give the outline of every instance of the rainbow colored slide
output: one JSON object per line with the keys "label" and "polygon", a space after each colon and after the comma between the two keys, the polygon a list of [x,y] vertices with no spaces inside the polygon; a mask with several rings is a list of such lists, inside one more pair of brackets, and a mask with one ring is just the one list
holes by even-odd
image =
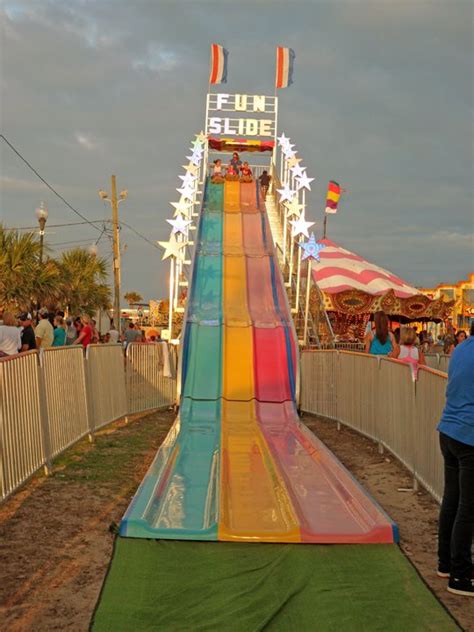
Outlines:
{"label": "rainbow colored slide", "polygon": [[182,352],[180,413],[122,520],[119,534],[131,537],[199,540],[336,543],[390,543],[397,540],[397,528],[329,451],[299,420],[295,406],[298,363],[296,340],[263,200],[255,183],[228,182],[214,185],[207,181],[200,217]]}

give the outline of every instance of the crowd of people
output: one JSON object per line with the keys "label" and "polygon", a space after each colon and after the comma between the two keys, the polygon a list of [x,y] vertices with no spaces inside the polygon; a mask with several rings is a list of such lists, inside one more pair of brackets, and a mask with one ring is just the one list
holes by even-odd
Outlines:
{"label": "crowd of people", "polygon": [[24,312],[16,316],[11,312],[4,310],[0,325],[0,357],[11,356],[31,350],[74,345],[80,345],[85,349],[91,344],[106,343],[113,344],[122,343],[125,347],[132,342],[157,342],[161,341],[159,333],[152,329],[147,336],[146,332],[131,321],[121,337],[112,321],[109,330],[105,333],[99,333],[95,319],[91,318],[86,314],[75,317],[65,317],[65,313],[61,310],[52,313],[46,308],[41,308],[34,320],[30,312]]}
{"label": "crowd of people", "polygon": [[[444,338],[439,340],[435,343],[431,334],[423,329],[418,333],[414,327],[408,326],[399,327],[391,332],[388,318],[384,311],[375,312],[373,321],[369,324],[365,339],[365,352],[374,355],[385,356],[398,359],[411,365],[416,373],[418,366],[426,366],[425,353],[438,351],[442,351],[449,356],[457,346],[467,339],[467,333],[463,330],[453,333],[448,332]],[[471,327],[471,336],[474,335]]]}
{"label": "crowd of people", "polygon": [[[239,181],[248,183],[253,181],[253,176],[252,171],[247,161],[242,162],[237,152],[234,152],[228,166],[223,166],[221,158],[214,160],[211,179],[212,183],[217,184],[224,183],[225,180],[232,181]],[[271,177],[265,169],[260,176],[259,181],[263,196],[266,196],[271,181]]]}

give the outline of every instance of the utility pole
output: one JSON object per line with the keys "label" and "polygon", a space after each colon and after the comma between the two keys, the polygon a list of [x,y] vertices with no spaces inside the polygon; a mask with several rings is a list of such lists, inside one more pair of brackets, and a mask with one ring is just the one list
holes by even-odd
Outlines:
{"label": "utility pole", "polygon": [[118,216],[118,206],[116,186],[116,179],[115,175],[111,175],[111,203],[112,211],[113,233],[113,262],[114,284],[114,309],[115,325],[120,337],[121,335],[121,315],[120,302],[121,280],[120,275],[121,271],[120,266],[120,252],[119,239]]}
{"label": "utility pole", "polygon": [[116,175],[111,175],[111,197],[109,200],[107,194],[104,190],[99,191],[99,196],[102,200],[106,200],[110,202],[112,210],[113,238],[113,264],[114,286],[114,322],[120,337],[121,333],[121,310],[120,306],[121,284],[121,271],[120,252],[119,233],[118,210],[118,205],[127,198],[128,192],[124,189],[120,194],[119,199],[117,198]]}

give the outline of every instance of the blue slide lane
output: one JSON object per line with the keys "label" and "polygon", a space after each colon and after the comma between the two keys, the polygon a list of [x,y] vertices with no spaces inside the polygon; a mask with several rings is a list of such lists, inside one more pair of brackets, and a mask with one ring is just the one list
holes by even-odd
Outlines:
{"label": "blue slide lane", "polygon": [[132,537],[175,538],[185,539],[217,540],[219,455],[220,445],[222,329],[222,241],[223,219],[223,186],[207,184],[196,241],[196,250],[183,349],[182,396],[179,416],[138,490],[121,524],[120,535]]}

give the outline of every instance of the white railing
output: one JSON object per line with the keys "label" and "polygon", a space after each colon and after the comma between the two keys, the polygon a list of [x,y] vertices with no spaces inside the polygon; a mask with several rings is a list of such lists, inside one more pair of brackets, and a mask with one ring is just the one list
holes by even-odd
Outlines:
{"label": "white railing", "polygon": [[[129,414],[168,406],[174,404],[176,391],[175,354],[171,351],[168,372],[164,371],[164,363],[158,361],[158,354],[169,356],[166,343],[148,344],[134,343],[128,346],[127,362],[120,345],[90,345],[85,357],[81,346],[51,348],[40,352],[34,351],[0,359],[0,501],[6,498],[42,467],[49,471],[52,459],[87,434],[91,437],[97,429]],[[135,388],[136,380],[130,375],[142,377],[146,381],[145,396],[137,399],[130,390]]]}
{"label": "white railing", "polygon": [[429,368],[433,368],[446,373],[448,372],[450,356],[445,354],[431,353],[424,353],[425,357],[426,363]]}
{"label": "white railing", "polygon": [[444,405],[447,374],[425,367],[420,367],[417,381],[413,380],[410,367],[399,361],[346,351],[303,351],[301,378],[301,407],[303,411],[327,417],[352,428],[377,442],[381,450],[385,448],[394,454],[413,474],[414,487],[419,481],[439,502],[443,489],[443,460],[439,449],[437,427]]}

